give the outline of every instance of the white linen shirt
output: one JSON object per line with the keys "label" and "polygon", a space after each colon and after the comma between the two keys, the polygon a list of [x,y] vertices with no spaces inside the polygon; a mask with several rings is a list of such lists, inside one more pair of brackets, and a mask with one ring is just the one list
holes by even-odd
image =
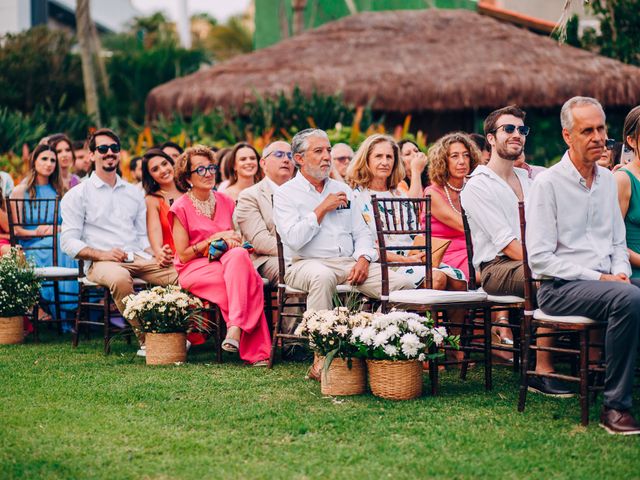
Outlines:
{"label": "white linen shirt", "polygon": [[625,236],[625,228],[618,202],[617,187],[613,174],[605,168],[596,166],[594,179],[590,189],[572,162],[567,151],[559,163],[537,176],[531,191],[526,208],[527,229],[526,235],[529,265],[536,278],[558,278],[566,280],[599,280],[601,273],[623,273],[630,276],[631,272]]}
{"label": "white linen shirt", "polygon": [[70,190],[61,200],[62,227],[60,240],[62,250],[73,259],[85,247],[107,250],[119,248],[126,252],[132,252],[144,258],[151,258],[144,250],[150,246],[146,226],[146,208],[143,190],[117,177],[115,186],[112,188],[102,180],[93,172],[89,179]]}
{"label": "white linen shirt", "polygon": [[[510,186],[492,170],[486,166],[480,165],[473,171],[461,194],[461,203],[466,213],[470,228],[474,252],[473,259],[474,268],[479,269],[482,263],[494,260],[496,257],[504,255],[502,251],[513,240],[520,240],[520,227],[518,205],[518,198]],[[513,169],[520,183],[525,200],[528,195],[531,183],[526,170],[518,168]]]}
{"label": "white linen shirt", "polygon": [[[275,190],[274,195],[274,221],[285,248],[285,257],[289,260],[294,259],[353,257],[356,261],[362,255],[368,255],[372,260],[376,260],[378,256],[371,233],[362,216],[362,210],[351,189],[346,184],[328,178],[325,182],[323,191],[319,193],[315,187],[299,172],[295,177]],[[351,204],[349,209],[335,210],[327,213],[319,225],[314,210],[330,193],[345,192]]]}

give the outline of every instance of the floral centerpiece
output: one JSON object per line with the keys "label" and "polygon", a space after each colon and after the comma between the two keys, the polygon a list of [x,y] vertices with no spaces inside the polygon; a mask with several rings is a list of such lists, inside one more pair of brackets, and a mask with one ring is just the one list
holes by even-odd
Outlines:
{"label": "floral centerpiece", "polygon": [[363,393],[365,389],[365,369],[363,360],[359,355],[358,349],[351,343],[350,339],[355,328],[361,328],[369,324],[374,315],[367,312],[352,312],[346,307],[337,307],[332,310],[306,311],[294,334],[308,337],[311,349],[322,359],[321,389],[323,394],[332,395],[351,395]]}
{"label": "floral centerpiece", "polygon": [[392,399],[406,399],[419,397],[422,392],[422,361],[435,358],[440,355],[433,347],[439,347],[446,343],[458,349],[460,337],[449,335],[445,327],[435,327],[429,314],[423,317],[417,314],[403,311],[393,311],[387,314],[375,315],[369,325],[355,327],[350,340],[361,356],[367,358],[370,387],[374,395]]}
{"label": "floral centerpiece", "polygon": [[22,343],[24,336],[23,316],[29,312],[38,301],[41,282],[40,278],[36,275],[34,265],[26,260],[20,249],[12,248],[10,252],[0,257],[0,344],[11,344]]}
{"label": "floral centerpiece", "polygon": [[192,296],[177,286],[171,285],[166,287],[158,286],[125,297],[123,301],[125,306],[124,318],[145,333],[146,357],[147,364],[166,364],[186,361],[186,333],[193,330],[204,331],[208,330],[209,321],[200,315],[203,305],[200,299]]}

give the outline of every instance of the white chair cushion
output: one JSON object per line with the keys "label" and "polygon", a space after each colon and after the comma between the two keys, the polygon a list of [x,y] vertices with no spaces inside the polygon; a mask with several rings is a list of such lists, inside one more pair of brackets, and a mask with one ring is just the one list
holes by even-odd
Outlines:
{"label": "white chair cushion", "polygon": [[59,267],[55,266],[49,267],[41,267],[35,268],[35,272],[38,277],[64,277],[72,279],[78,277],[78,268]]}
{"label": "white chair cushion", "polygon": [[389,301],[394,303],[417,304],[423,305],[447,303],[458,303],[482,301],[487,300],[487,294],[483,292],[473,291],[448,291],[428,289],[416,289],[414,290],[402,290],[390,292],[389,297]]}
{"label": "white chair cushion", "polygon": [[261,277],[262,281],[264,286],[268,286],[270,282],[269,281],[267,278]]}
{"label": "white chair cushion", "polygon": [[[352,285],[344,284],[340,284],[342,285],[337,285],[336,290],[339,293],[349,293],[357,290]],[[287,285],[286,288],[286,294],[293,295],[307,295],[307,292],[302,290],[296,289]]]}
{"label": "white chair cushion", "polygon": [[583,324],[592,324],[599,323],[598,321],[587,317],[581,316],[559,316],[549,315],[545,313],[540,309],[536,309],[533,314],[533,318],[537,320],[545,321],[562,323]]}
{"label": "white chair cushion", "polygon": [[[78,278],[79,283],[80,283],[85,286],[94,287],[100,286],[100,285],[87,279],[87,277],[81,277],[83,278]],[[134,277],[133,282],[134,286],[146,286],[147,282],[141,279],[135,278]]]}
{"label": "white chair cushion", "polygon": [[[487,301],[494,303],[505,304],[524,303],[525,299],[521,297],[513,295],[493,295],[487,294]],[[480,292],[486,293],[481,286],[477,291]]]}
{"label": "white chair cushion", "polygon": [[307,295],[307,292],[297,289],[294,288],[287,285],[285,290],[286,294],[291,295]]}

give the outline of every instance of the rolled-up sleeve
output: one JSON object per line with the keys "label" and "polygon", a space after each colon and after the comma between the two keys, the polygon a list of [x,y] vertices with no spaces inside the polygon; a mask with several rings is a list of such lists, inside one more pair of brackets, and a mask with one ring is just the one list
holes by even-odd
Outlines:
{"label": "rolled-up sleeve", "polygon": [[320,225],[318,224],[316,214],[312,211],[302,217],[298,211],[294,202],[287,199],[287,189],[281,186],[274,194],[274,220],[277,230],[281,237],[283,243],[296,252],[301,249],[310,241],[315,237],[320,230]]}
{"label": "rolled-up sleeve", "polygon": [[600,272],[559,258],[555,253],[558,243],[557,202],[552,184],[545,178],[539,178],[533,183],[526,206],[526,242],[528,254],[528,262],[533,274],[536,278],[547,277],[559,278],[566,280],[597,280],[602,276]]}
{"label": "rolled-up sleeve", "polygon": [[66,254],[72,258],[76,258],[79,252],[88,246],[82,239],[84,226],[85,207],[82,201],[82,184],[67,193],[62,199],[60,204],[62,220],[60,243],[61,248]]}
{"label": "rolled-up sleeve", "polygon": [[146,216],[146,205],[143,192],[136,189],[136,197],[137,213],[134,222],[134,226],[136,233],[137,241],[143,250],[150,248],[150,244],[147,231]]}

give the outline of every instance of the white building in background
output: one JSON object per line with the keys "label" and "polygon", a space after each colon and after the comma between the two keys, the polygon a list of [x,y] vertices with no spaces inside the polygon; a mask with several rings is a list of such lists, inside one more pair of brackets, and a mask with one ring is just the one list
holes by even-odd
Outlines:
{"label": "white building in background", "polygon": [[[52,28],[75,30],[75,16],[76,0],[0,0],[0,36],[10,33],[17,33],[37,25],[45,24]],[[132,6],[131,0],[91,0],[91,13],[98,30],[102,32],[121,32],[133,18],[143,14]]]}

